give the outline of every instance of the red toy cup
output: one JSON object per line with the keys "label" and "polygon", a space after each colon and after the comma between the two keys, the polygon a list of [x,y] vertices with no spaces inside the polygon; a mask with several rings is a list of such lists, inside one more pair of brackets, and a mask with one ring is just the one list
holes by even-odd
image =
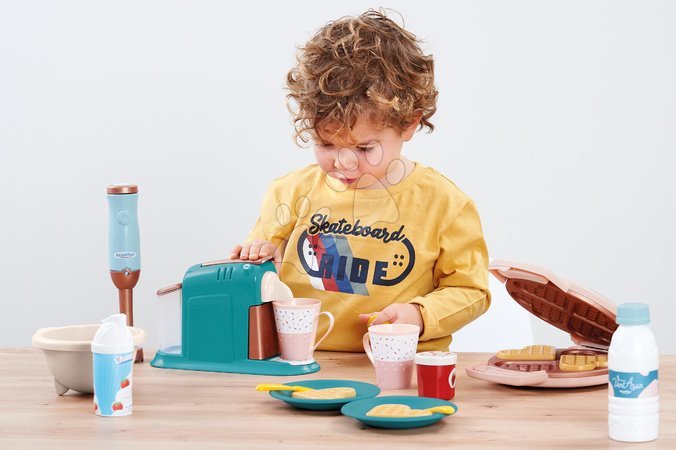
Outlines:
{"label": "red toy cup", "polygon": [[433,351],[429,351],[416,354],[415,359],[417,375],[418,391],[418,395],[422,397],[432,397],[447,400],[452,400],[455,394],[457,354],[449,352]]}

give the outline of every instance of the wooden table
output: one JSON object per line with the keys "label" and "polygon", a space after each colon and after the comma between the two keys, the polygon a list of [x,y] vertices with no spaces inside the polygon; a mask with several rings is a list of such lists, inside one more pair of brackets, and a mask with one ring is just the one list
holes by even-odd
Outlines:
{"label": "wooden table", "polygon": [[[157,369],[145,362],[134,366],[134,412],[130,417],[102,418],[93,413],[92,396],[72,393],[60,397],[55,394],[52,380],[40,351],[29,349],[0,349],[0,449],[47,448],[125,449],[138,448],[186,449],[199,448],[292,448],[296,449],[363,448],[413,449],[434,448],[556,448],[575,449],[636,447],[640,444],[615,443],[607,437],[607,386],[564,390],[508,387],[468,378],[463,367],[487,360],[489,354],[460,354],[456,397],[459,413],[430,427],[410,430],[383,430],[367,427],[336,412],[309,412],[293,409],[263,393],[252,390],[255,385],[265,382],[300,380],[304,377],[275,378],[259,376]],[[676,448],[676,356],[662,356],[660,370],[660,437],[657,441],[641,444],[639,448]],[[306,378],[341,378],[374,382],[374,372],[364,354],[319,352],[315,355],[323,370]],[[386,392],[382,394],[416,395],[416,390]],[[146,349],[146,357],[153,353]]]}

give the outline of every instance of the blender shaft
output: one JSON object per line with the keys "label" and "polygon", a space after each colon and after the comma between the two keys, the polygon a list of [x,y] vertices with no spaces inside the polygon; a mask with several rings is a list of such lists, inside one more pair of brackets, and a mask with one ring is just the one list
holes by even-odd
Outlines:
{"label": "blender shaft", "polygon": [[[110,271],[111,279],[119,291],[119,305],[120,313],[126,314],[127,320],[127,325],[133,326],[133,288],[138,282],[140,275],[140,270],[132,271],[126,269],[122,271]],[[143,362],[143,348],[138,348],[135,357],[135,362]]]}

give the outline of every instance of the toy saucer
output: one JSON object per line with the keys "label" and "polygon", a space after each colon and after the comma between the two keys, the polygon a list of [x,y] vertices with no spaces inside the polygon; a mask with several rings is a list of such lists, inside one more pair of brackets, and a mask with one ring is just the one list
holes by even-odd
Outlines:
{"label": "toy saucer", "polygon": [[428,416],[406,417],[399,418],[366,416],[366,414],[377,405],[386,404],[401,404],[406,405],[413,409],[424,409],[439,406],[451,406],[457,411],[457,406],[451,402],[434,398],[411,396],[384,396],[382,397],[372,398],[351,402],[342,407],[341,411],[343,415],[353,418],[367,425],[378,428],[397,429],[408,429],[429,426],[445,418],[446,414],[436,413]]}
{"label": "toy saucer", "polygon": [[322,411],[329,410],[339,410],[343,406],[351,402],[369,399],[376,396],[381,392],[379,388],[373,384],[350,380],[303,380],[285,383],[285,385],[310,387],[308,388],[321,389],[339,387],[350,387],[356,390],[356,396],[349,398],[319,400],[309,399],[294,398],[291,391],[270,391],[270,395],[275,398],[281,400],[294,407],[302,409]]}

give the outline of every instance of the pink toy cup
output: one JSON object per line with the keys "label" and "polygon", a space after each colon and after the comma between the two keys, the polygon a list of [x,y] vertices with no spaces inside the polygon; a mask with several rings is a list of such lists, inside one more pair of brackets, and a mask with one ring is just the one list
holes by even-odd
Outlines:
{"label": "pink toy cup", "polygon": [[447,400],[452,400],[455,394],[457,354],[449,352],[435,351],[429,351],[416,354],[415,359],[417,371],[418,395],[422,397],[432,397]]}
{"label": "pink toy cup", "polygon": [[419,326],[406,324],[382,324],[369,327],[367,332],[363,337],[363,344],[366,354],[375,368],[377,383],[382,389],[406,389],[410,387],[414,361],[420,330]]}
{"label": "pink toy cup", "polygon": [[[278,302],[273,302],[273,308],[280,349],[281,358],[288,361],[313,362],[313,352],[332,330],[334,325],[334,316],[329,312],[321,312],[321,302],[315,299],[303,298],[296,298],[290,301]],[[328,331],[315,343],[319,315],[327,315],[329,322]]]}

